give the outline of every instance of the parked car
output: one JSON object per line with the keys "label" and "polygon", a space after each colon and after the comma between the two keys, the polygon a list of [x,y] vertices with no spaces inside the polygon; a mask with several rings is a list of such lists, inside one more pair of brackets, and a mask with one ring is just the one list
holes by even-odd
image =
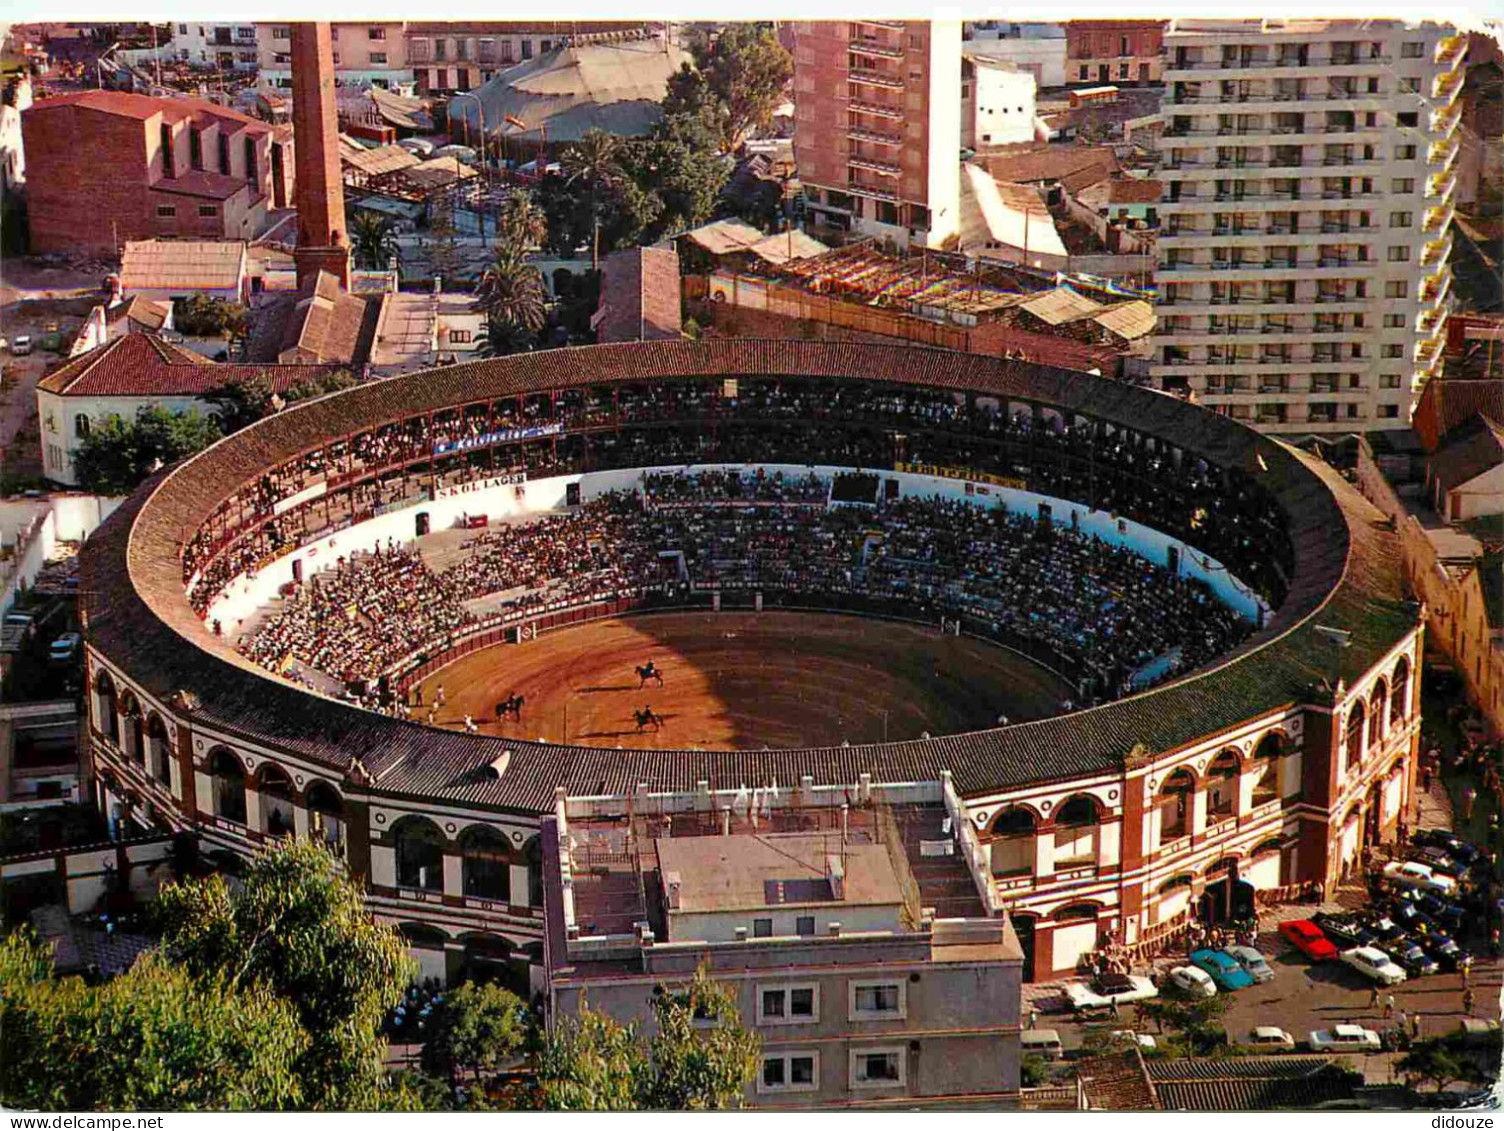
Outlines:
{"label": "parked car", "polygon": [[1427,893],[1417,900],[1418,908],[1450,931],[1459,930],[1467,917],[1465,909],[1457,904],[1446,901],[1433,894]]}
{"label": "parked car", "polygon": [[1439,873],[1427,865],[1414,861],[1393,861],[1385,866],[1383,873],[1386,880],[1407,887],[1416,888],[1449,896],[1456,893],[1458,883],[1451,877]]}
{"label": "parked car", "polygon": [[69,632],[60,636],[51,643],[49,650],[49,658],[52,662],[59,663],[71,662],[77,655],[81,642],[81,635],[75,632]]}
{"label": "parked car", "polygon": [[1311,920],[1293,920],[1282,922],[1278,925],[1279,932],[1306,957],[1313,961],[1322,961],[1334,958],[1339,954],[1337,948]]}
{"label": "parked car", "polygon": [[1317,912],[1312,921],[1333,944],[1342,947],[1351,947],[1363,945],[1368,941],[1363,937],[1367,933],[1358,917],[1350,913],[1339,913]]}
{"label": "parked car", "polygon": [[1461,880],[1469,870],[1468,864],[1440,847],[1426,847],[1415,850],[1413,858],[1418,862],[1423,863],[1439,872]]}
{"label": "parked car", "polygon": [[1406,930],[1389,917],[1381,917],[1372,921],[1370,925],[1377,938],[1387,944],[1406,937]]}
{"label": "parked car", "polygon": [[1442,849],[1458,860],[1468,865],[1475,864],[1484,853],[1470,843],[1454,835],[1450,830],[1438,829],[1419,830],[1411,839],[1412,844],[1421,847],[1433,847]]}
{"label": "parked car", "polygon": [[1158,990],[1148,978],[1116,974],[1105,974],[1095,978],[1090,982],[1069,983],[1065,986],[1064,993],[1072,1008],[1078,1010],[1109,1007],[1115,1002],[1122,1004],[1158,997]]}
{"label": "parked car", "polygon": [[1412,977],[1427,976],[1439,972],[1440,966],[1437,961],[1425,952],[1418,944],[1407,942],[1393,948],[1393,955],[1396,962]]}
{"label": "parked car", "polygon": [[1235,991],[1255,984],[1254,978],[1240,966],[1236,959],[1222,951],[1207,949],[1199,949],[1190,955],[1191,963],[1212,977],[1218,989],[1227,992]]}
{"label": "parked car", "polygon": [[1396,985],[1406,980],[1406,972],[1384,952],[1374,947],[1355,947],[1341,953],[1342,961],[1381,985],[1388,986]]}
{"label": "parked car", "polygon": [[1290,1033],[1276,1026],[1256,1026],[1241,1036],[1237,1042],[1241,1046],[1265,1052],[1292,1051],[1296,1048],[1296,1043]]}
{"label": "parked car", "polygon": [[1178,989],[1192,997],[1208,998],[1216,995],[1217,987],[1211,976],[1203,970],[1193,966],[1180,966],[1172,969],[1169,974],[1169,982]]}
{"label": "parked car", "polygon": [[1500,1021],[1495,1019],[1481,1019],[1468,1017],[1461,1020],[1458,1031],[1462,1036],[1462,1041],[1465,1045],[1474,1046],[1487,1044],[1500,1030]]}
{"label": "parked car", "polygon": [[31,354],[33,350],[33,344],[30,335],[17,335],[12,341],[10,345],[10,351],[15,356],[22,356]]}
{"label": "parked car", "polygon": [[1315,1052],[1376,1052],[1382,1050],[1382,1041],[1377,1033],[1354,1024],[1338,1024],[1327,1030],[1311,1031],[1308,1036],[1309,1047]]}
{"label": "parked car", "polygon": [[1458,944],[1447,933],[1435,931],[1415,936],[1416,942],[1445,969],[1456,971],[1472,965],[1473,956]]}
{"label": "parked car", "polygon": [[1111,1032],[1111,1037],[1115,1040],[1125,1043],[1136,1043],[1142,1050],[1151,1051],[1157,1050],[1157,1042],[1154,1036],[1149,1034],[1140,1034],[1130,1030],[1116,1030]]}
{"label": "parked car", "polygon": [[1272,980],[1274,973],[1261,953],[1254,948],[1242,946],[1230,946],[1225,948],[1225,953],[1234,958],[1255,982],[1260,983]]}

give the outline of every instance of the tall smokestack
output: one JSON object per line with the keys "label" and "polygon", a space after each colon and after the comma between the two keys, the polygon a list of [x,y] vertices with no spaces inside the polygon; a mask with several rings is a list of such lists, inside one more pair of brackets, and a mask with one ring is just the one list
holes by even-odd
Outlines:
{"label": "tall smokestack", "polygon": [[329,23],[300,23],[291,25],[291,68],[296,180],[295,197],[298,217],[295,256],[298,283],[301,288],[321,270],[331,271],[347,290],[350,282],[350,257],[339,153],[332,40]]}

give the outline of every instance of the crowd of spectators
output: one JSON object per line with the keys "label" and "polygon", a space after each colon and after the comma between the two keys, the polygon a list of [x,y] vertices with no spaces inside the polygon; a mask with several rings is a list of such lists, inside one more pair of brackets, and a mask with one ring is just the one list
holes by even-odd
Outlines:
{"label": "crowd of spectators", "polygon": [[[371,503],[351,497],[349,484],[376,477],[406,482],[406,496],[510,471],[540,476],[627,467],[747,462],[882,468],[901,462],[937,464],[1020,481],[1032,491],[1082,503],[1144,523],[1215,558],[1277,606],[1295,561],[1284,516],[1270,493],[1248,474],[1219,466],[1152,437],[1090,419],[988,397],[862,383],[742,378],[737,381],[665,382],[531,394],[457,408],[386,424],[299,456],[224,501],[184,549],[183,579],[194,584],[193,603],[201,614],[232,578],[279,549],[275,539],[260,534],[280,503],[292,536],[327,525],[341,509],[358,520]],[[325,493],[288,509],[284,500],[323,482]],[[258,547],[226,556],[252,538]]]}
{"label": "crowd of spectators", "polygon": [[1000,637],[1041,646],[1086,678],[1093,700],[1121,696],[1152,665],[1156,680],[1194,668],[1238,643],[1253,627],[1216,599],[1206,586],[1065,525],[956,500],[909,498],[862,506],[809,505],[829,494],[829,479],[708,474],[645,476],[642,490],[604,494],[571,512],[488,529],[465,546],[465,556],[441,573],[429,569],[419,551],[393,545],[345,560],[296,589],[240,647],[258,664],[286,673],[297,662],[348,682],[379,681],[422,652],[443,646],[479,624],[551,608],[665,592],[746,588],[860,601],[917,615],[971,618]]}

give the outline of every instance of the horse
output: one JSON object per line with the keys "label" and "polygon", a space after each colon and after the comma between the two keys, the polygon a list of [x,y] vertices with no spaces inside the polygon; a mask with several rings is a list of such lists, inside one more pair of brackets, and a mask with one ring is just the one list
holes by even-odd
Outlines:
{"label": "horse", "polygon": [[633,716],[637,726],[637,730],[640,734],[646,726],[652,725],[655,730],[661,729],[664,720],[653,712],[650,706],[646,706],[640,711],[634,711]]}
{"label": "horse", "polygon": [[649,679],[654,679],[659,687],[663,686],[663,680],[661,672],[651,660],[644,666],[638,666],[634,669],[640,678],[639,689],[644,686]]}
{"label": "horse", "polygon": [[495,707],[495,712],[498,722],[508,715],[511,715],[516,721],[520,722],[520,713],[525,701],[525,696],[519,695],[514,692],[506,699],[498,702]]}

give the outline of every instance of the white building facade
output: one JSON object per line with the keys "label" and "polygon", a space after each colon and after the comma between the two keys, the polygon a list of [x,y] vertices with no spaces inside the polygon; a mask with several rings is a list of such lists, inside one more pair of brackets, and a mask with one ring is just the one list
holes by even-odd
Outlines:
{"label": "white building facade", "polygon": [[1449,27],[1393,21],[1180,21],[1167,29],[1160,179],[1164,181],[1157,265],[1160,305],[1153,377],[1159,386],[1188,390],[1211,408],[1270,431],[1300,434],[1408,428],[1414,396],[1440,370],[1450,275],[1449,263],[1465,39]]}

